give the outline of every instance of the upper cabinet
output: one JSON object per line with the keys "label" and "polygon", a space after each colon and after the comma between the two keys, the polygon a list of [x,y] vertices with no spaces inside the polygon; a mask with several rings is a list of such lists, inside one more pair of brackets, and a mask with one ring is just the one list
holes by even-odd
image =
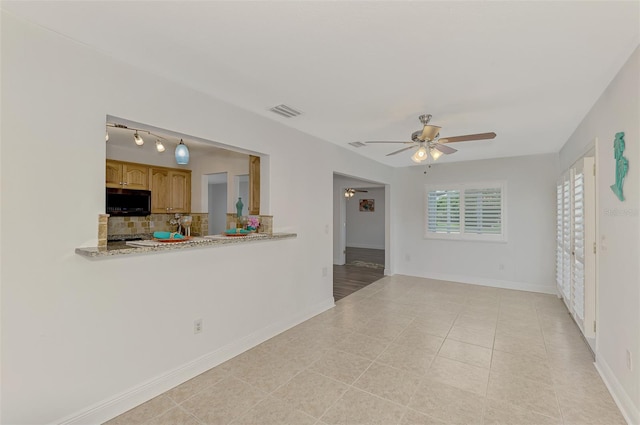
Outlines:
{"label": "upper cabinet", "polygon": [[187,170],[159,167],[153,165],[132,163],[107,159],[106,164],[106,187],[145,190],[151,190],[151,213],[189,213],[191,209],[191,171]]}
{"label": "upper cabinet", "polygon": [[260,215],[260,157],[251,155],[249,157],[249,200],[248,213],[252,215]]}
{"label": "upper cabinet", "polygon": [[151,191],[151,213],[186,213],[190,212],[191,196],[191,171],[187,170],[171,169],[167,168],[153,167],[151,170],[150,187]]}
{"label": "upper cabinet", "polygon": [[145,190],[149,189],[149,165],[131,163],[112,160],[106,160],[106,187]]}

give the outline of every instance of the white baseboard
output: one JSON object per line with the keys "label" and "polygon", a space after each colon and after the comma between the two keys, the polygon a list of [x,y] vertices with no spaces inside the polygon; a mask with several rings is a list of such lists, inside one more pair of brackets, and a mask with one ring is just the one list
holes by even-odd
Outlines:
{"label": "white baseboard", "polygon": [[609,391],[614,401],[620,410],[624,418],[629,425],[640,425],[640,411],[626,392],[604,359],[596,353],[596,358],[595,367]]}
{"label": "white baseboard", "polygon": [[543,285],[520,282],[470,276],[423,272],[416,274],[408,274],[412,276],[421,277],[432,279],[477,285],[502,288],[549,294],[557,294],[556,285]]}
{"label": "white baseboard", "polygon": [[186,381],[218,365],[303,322],[335,306],[333,296],[290,318],[268,326],[205,355],[116,395],[52,423],[60,425],[76,425],[101,424],[153,398]]}
{"label": "white baseboard", "polygon": [[348,243],[346,248],[359,248],[374,249],[383,250],[385,249],[384,242],[382,245],[366,244],[352,243]]}

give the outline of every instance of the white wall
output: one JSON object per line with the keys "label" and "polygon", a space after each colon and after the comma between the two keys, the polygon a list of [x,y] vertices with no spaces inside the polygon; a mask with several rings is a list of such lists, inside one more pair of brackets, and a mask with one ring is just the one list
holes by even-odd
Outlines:
{"label": "white wall", "polygon": [[[1,15],[2,89],[0,179],[3,183],[0,208],[1,290],[2,424],[41,424],[75,419],[77,423],[100,423],[202,371],[245,348],[332,305],[332,274],[322,278],[322,269],[332,263],[331,235],[332,211],[331,199],[333,171],[391,184],[394,170],[335,146],[108,57],[3,11]],[[75,247],[97,245],[97,215],[104,211],[105,116],[112,115],[269,155],[268,172],[271,185],[266,199],[277,232],[298,232],[296,239],[106,259],[94,261],[74,254]],[[193,321],[198,317],[204,320],[204,333],[193,335]],[[314,161],[300,161],[312,146]]]}
{"label": "white wall", "polygon": [[[398,196],[393,201],[395,217],[393,221],[396,238],[396,273],[533,291],[555,293],[555,182],[557,174],[557,154],[542,155],[433,165],[424,175],[424,167],[411,167],[397,170],[398,179],[395,192]],[[503,180],[507,182],[507,221],[508,243],[424,239],[424,212],[425,184],[438,183],[458,183]]]}
{"label": "white wall", "polygon": [[[597,275],[598,279],[597,304],[596,364],[630,423],[640,424],[640,330],[640,206],[640,50],[639,46],[566,143],[560,153],[562,169],[566,169],[586,151],[596,138],[598,139],[597,162],[597,199],[598,207],[597,227],[599,246],[597,257]],[[613,158],[613,142],[615,133],[625,131],[626,150],[623,155],[629,159],[629,169],[624,185],[625,202],[618,201],[609,186],[615,182],[615,162]],[[633,372],[628,369],[626,363],[626,350],[630,350],[635,361]]]}
{"label": "white wall", "polygon": [[[361,189],[369,191],[366,193],[357,192],[354,196],[346,201],[346,247],[378,249],[385,249],[385,188],[374,188],[364,187]],[[374,212],[363,211],[359,211],[359,203],[361,199],[373,199],[375,203]]]}

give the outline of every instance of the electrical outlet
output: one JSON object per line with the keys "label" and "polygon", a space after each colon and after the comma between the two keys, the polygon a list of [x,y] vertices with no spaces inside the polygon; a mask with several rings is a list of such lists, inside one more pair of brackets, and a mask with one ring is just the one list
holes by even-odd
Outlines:
{"label": "electrical outlet", "polygon": [[627,349],[626,352],[626,361],[628,370],[631,371],[633,370],[632,359],[632,355],[630,351],[630,350]]}
{"label": "electrical outlet", "polygon": [[149,228],[154,228],[154,223],[155,222],[151,221],[149,223]]}
{"label": "electrical outlet", "polygon": [[203,321],[202,319],[198,319],[194,321],[194,334],[197,334],[202,332],[203,328]]}
{"label": "electrical outlet", "polygon": [[499,270],[503,271],[505,268],[504,264],[500,263],[498,267],[499,269]]}
{"label": "electrical outlet", "polygon": [[328,236],[329,232],[329,226],[327,223],[325,226],[325,234],[327,234]]}
{"label": "electrical outlet", "polygon": [[406,254],[405,257],[405,261],[410,262],[411,260],[411,256],[410,254]]}
{"label": "electrical outlet", "polygon": [[328,273],[328,269],[327,267],[323,267],[322,270],[322,277],[327,277]]}

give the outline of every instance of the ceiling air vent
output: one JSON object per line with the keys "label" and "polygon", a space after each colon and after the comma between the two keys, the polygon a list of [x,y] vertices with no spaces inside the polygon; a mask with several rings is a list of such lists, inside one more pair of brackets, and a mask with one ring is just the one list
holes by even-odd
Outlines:
{"label": "ceiling air vent", "polygon": [[287,118],[290,118],[298,116],[302,113],[286,105],[282,104],[270,108],[270,112],[271,111]]}
{"label": "ceiling air vent", "polygon": [[354,147],[358,148],[366,146],[367,145],[361,142],[357,141],[355,142],[349,142],[348,144]]}

